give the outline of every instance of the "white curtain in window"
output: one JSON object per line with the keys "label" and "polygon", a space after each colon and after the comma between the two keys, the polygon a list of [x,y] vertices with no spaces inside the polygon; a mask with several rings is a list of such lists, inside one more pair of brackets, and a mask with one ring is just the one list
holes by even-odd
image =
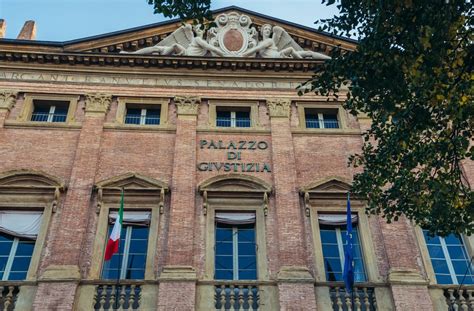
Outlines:
{"label": "white curtain in window", "polygon": [[[148,226],[150,222],[151,216],[151,212],[147,211],[124,211],[123,216],[123,220],[122,224],[125,225],[135,225]],[[109,221],[112,225],[115,221],[118,215],[118,212],[114,211],[115,212],[110,212],[109,217]]]}
{"label": "white curtain in window", "polygon": [[240,213],[234,212],[236,213],[230,212],[216,212],[215,218],[216,222],[226,224],[234,225],[247,224],[251,224],[255,223],[255,219],[256,219],[255,213]]}
{"label": "white curtain in window", "polygon": [[32,239],[36,239],[40,229],[42,217],[43,212],[37,211],[0,211],[0,232],[1,232],[17,237]]}
{"label": "white curtain in window", "polygon": [[[347,215],[345,214],[318,214],[319,224],[336,226],[347,225]],[[358,221],[358,216],[353,214],[351,216],[352,223],[357,223]]]}

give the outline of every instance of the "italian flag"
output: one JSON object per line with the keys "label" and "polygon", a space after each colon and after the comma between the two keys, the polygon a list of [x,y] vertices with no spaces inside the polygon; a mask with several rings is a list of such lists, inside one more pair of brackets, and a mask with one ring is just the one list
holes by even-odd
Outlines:
{"label": "italian flag", "polygon": [[113,255],[119,251],[120,238],[122,226],[123,218],[124,198],[124,194],[123,189],[121,195],[120,207],[119,211],[118,216],[115,221],[115,223],[111,233],[106,247],[104,260],[107,261],[111,259]]}

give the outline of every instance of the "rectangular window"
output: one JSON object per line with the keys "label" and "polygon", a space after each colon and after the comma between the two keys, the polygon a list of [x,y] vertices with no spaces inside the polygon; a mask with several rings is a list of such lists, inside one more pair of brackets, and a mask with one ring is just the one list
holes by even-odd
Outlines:
{"label": "rectangular window", "polygon": [[246,128],[251,127],[250,111],[250,107],[240,107],[242,108],[234,107],[216,107],[216,127],[237,127]]}
{"label": "rectangular window", "polygon": [[[124,216],[120,239],[119,252],[113,255],[110,261],[104,261],[102,276],[103,279],[144,279],[146,261],[148,246],[150,212],[124,212]],[[108,239],[113,228],[117,213],[111,213],[110,218],[110,223],[107,238]]]}
{"label": "rectangular window", "polygon": [[35,243],[35,240],[26,239],[12,236],[4,233],[0,233],[0,274],[1,280],[22,280],[26,279],[29,266],[32,256]]}
{"label": "rectangular window", "polygon": [[68,101],[39,100],[33,100],[33,112],[31,117],[31,121],[40,122],[65,122],[67,117],[69,105]]}
{"label": "rectangular window", "polygon": [[[325,215],[321,214],[319,217],[319,222],[324,261],[327,281],[343,281],[344,253],[344,248],[347,243],[346,236],[346,227],[344,219],[347,215],[335,215],[331,214]],[[354,263],[354,274],[355,282],[365,282],[367,281],[358,231],[357,224],[353,222]],[[354,214],[353,221],[357,222],[357,217]]]}
{"label": "rectangular window", "polygon": [[24,280],[26,279],[36,240],[41,224],[43,212],[11,211],[0,211],[0,280]]}
{"label": "rectangular window", "polygon": [[127,105],[126,108],[125,124],[151,125],[160,125],[160,118],[161,110],[159,104],[158,106],[154,105],[153,108],[141,108],[134,105]]}
{"label": "rectangular window", "polygon": [[437,284],[474,284],[474,269],[464,244],[462,237],[452,234],[446,237],[430,236],[429,235],[427,230],[423,230],[423,232],[433,268],[436,278]]}
{"label": "rectangular window", "polygon": [[319,109],[305,108],[305,116],[306,128],[339,128],[338,113],[337,109]]}
{"label": "rectangular window", "polygon": [[216,215],[215,240],[215,279],[220,280],[257,280],[257,275],[256,235],[255,226],[255,213],[224,213],[218,212]]}

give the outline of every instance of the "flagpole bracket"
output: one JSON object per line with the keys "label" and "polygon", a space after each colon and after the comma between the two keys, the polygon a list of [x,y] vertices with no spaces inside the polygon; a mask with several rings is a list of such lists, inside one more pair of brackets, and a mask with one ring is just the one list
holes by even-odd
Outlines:
{"label": "flagpole bracket", "polygon": [[98,191],[97,202],[96,209],[96,213],[99,214],[101,209],[103,205],[103,189],[102,187],[98,187],[97,190]]}
{"label": "flagpole bracket", "polygon": [[310,196],[308,191],[304,192],[304,201],[305,213],[306,217],[310,217],[310,211],[311,207],[310,202]]}

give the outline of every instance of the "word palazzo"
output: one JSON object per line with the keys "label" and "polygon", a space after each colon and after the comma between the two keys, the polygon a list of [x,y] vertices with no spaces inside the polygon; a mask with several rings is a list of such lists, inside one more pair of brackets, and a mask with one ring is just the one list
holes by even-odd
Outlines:
{"label": "word palazzo", "polygon": [[200,140],[200,149],[210,149],[233,150],[264,150],[268,148],[268,143],[264,141],[235,141],[237,142],[231,141],[225,143],[221,140],[216,141],[212,140]]}

